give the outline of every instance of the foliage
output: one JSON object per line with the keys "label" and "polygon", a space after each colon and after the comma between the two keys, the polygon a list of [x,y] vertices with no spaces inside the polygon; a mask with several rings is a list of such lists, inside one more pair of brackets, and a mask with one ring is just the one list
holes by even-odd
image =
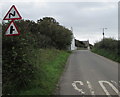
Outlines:
{"label": "foliage", "polygon": [[[37,55],[36,64],[35,64],[39,70],[39,71],[36,72],[34,81],[33,82],[31,85],[31,88],[30,88],[25,91],[21,91],[20,95],[52,95],[56,87],[56,85],[58,82],[59,78],[61,74],[64,69],[65,64],[67,59],[70,54],[71,53],[65,52],[67,51],[62,51],[54,49],[37,49],[39,50],[34,50],[34,53],[38,54]],[[33,60],[36,58],[32,57],[31,56],[31,60]]]}
{"label": "foliage", "polygon": [[106,49],[104,50],[109,51],[113,52],[113,50],[116,55],[118,52],[118,41],[111,38],[105,38],[105,39],[97,43],[95,43],[94,47],[101,49]]}
{"label": "foliage", "polygon": [[[4,83],[3,86],[3,94],[12,94],[19,90],[24,89],[28,86],[29,86],[29,84],[34,77],[34,71],[36,70],[35,68],[30,62],[28,54],[31,52],[33,47],[30,44],[29,34],[28,33],[24,36],[22,36],[22,35],[14,37],[15,36],[7,37],[3,35],[3,44],[2,49],[3,47],[2,54],[2,65],[3,63],[2,70],[3,68],[2,72],[3,76],[2,78]],[[33,56],[34,57],[35,57],[34,53]]]}
{"label": "foliage", "polygon": [[37,21],[38,25],[38,31],[39,33],[48,37],[50,38],[46,40],[48,40],[48,45],[52,46],[58,49],[67,49],[68,47],[69,46],[70,46],[72,38],[72,32],[68,29],[60,25],[59,24],[55,19],[48,17],[46,17]]}
{"label": "foliage", "polygon": [[119,53],[118,48],[120,48],[120,44],[119,43],[120,41],[110,38],[105,38],[105,39],[100,41],[96,43],[95,43],[94,47],[92,51],[104,56],[109,58],[115,61],[120,62],[120,56],[119,58],[120,51]]}
{"label": "foliage", "polygon": [[[32,82],[32,79],[35,79],[36,73],[38,70],[39,69],[42,75],[42,69],[38,68],[39,67],[34,64],[38,64],[36,62],[41,58],[37,58],[37,52],[34,53],[34,51],[43,48],[48,48],[67,49],[71,42],[71,35],[72,35],[71,31],[64,27],[60,25],[59,24],[55,19],[48,17],[36,21],[38,22],[36,24],[34,21],[26,20],[20,20],[15,21],[15,23],[20,31],[20,35],[18,36],[5,36],[5,30],[7,27],[9,23],[9,22],[2,25],[2,29],[3,35],[2,34],[3,43],[2,52],[3,76],[3,83],[4,81],[3,88],[3,93],[4,95],[9,94],[16,94],[18,91],[23,90],[29,87]],[[33,60],[32,61],[32,56],[35,59]],[[39,60],[42,62],[44,61]]]}

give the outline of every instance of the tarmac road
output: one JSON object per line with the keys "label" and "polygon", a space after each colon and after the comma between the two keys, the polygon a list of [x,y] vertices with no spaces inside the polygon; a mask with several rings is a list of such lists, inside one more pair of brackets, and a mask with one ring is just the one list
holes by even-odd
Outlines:
{"label": "tarmac road", "polygon": [[119,88],[118,82],[119,84],[118,77],[118,63],[112,61],[108,59],[93,53],[87,50],[77,50],[76,52],[75,50],[69,58],[66,66],[65,71],[62,76],[60,80],[59,89],[59,94],[62,95],[94,95],[92,96],[99,95],[119,95],[118,86]]}

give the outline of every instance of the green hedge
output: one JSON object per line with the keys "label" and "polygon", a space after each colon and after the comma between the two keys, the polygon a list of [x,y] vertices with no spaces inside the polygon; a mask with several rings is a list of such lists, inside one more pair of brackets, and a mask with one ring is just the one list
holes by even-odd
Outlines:
{"label": "green hedge", "polygon": [[113,60],[117,62],[120,62],[120,53],[119,49],[120,47],[119,43],[120,41],[110,38],[105,38],[105,39],[100,41],[96,43],[95,44],[92,50],[94,52],[108,58]]}
{"label": "green hedge", "polygon": [[[3,76],[2,78],[4,83],[2,89],[3,87],[2,91],[3,89],[3,94],[13,94],[22,89],[24,89],[30,84],[31,80],[32,79],[34,78],[34,74],[35,68],[30,62],[29,56],[29,52],[30,54],[33,48],[30,44],[29,41],[30,41],[29,36],[29,34],[24,35],[26,36],[19,35],[21,36],[11,36],[9,37],[3,36],[3,40],[2,53],[2,64],[3,64],[2,68],[2,72]],[[31,56],[35,57],[35,53],[34,55]]]}
{"label": "green hedge", "polygon": [[[70,30],[60,25],[59,24],[56,20],[52,18],[47,17],[42,19],[41,19],[36,23],[33,21],[27,20],[23,20],[15,21],[16,25],[17,25],[19,30],[20,30],[20,35],[18,36],[5,36],[5,30],[7,27],[9,23],[9,22],[2,25],[2,60],[3,72],[2,70],[3,77],[3,81],[4,83],[2,87],[3,93],[3,95],[14,94],[18,93],[19,91],[28,89],[28,86],[29,88],[31,84],[33,79],[35,79],[36,73],[38,70],[37,66],[35,65],[37,60],[37,52],[34,53],[34,51],[36,51],[39,49],[51,48],[62,49],[67,49],[71,42],[72,37],[72,34]],[[34,60],[31,59],[34,58]],[[43,71],[40,69],[39,69],[39,70]]]}

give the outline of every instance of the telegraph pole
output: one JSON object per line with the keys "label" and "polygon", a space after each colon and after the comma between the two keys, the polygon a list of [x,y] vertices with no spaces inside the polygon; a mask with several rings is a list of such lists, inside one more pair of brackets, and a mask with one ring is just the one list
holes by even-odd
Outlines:
{"label": "telegraph pole", "polygon": [[105,31],[104,30],[108,28],[103,28],[103,46],[104,44],[104,33]]}
{"label": "telegraph pole", "polygon": [[71,26],[71,30],[73,34],[73,28]]}
{"label": "telegraph pole", "polygon": [[104,39],[104,30],[108,28],[103,28],[103,41]]}

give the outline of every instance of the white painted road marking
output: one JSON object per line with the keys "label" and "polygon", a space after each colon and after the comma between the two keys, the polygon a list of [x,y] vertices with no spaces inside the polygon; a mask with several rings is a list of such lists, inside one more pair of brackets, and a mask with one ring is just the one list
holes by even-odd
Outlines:
{"label": "white painted road marking", "polygon": [[118,89],[111,83],[107,81],[99,81],[100,86],[101,86],[106,94],[106,95],[110,95],[110,94],[106,88],[103,84],[104,83],[109,84],[110,87],[111,85],[111,87],[117,94],[118,95],[120,96],[119,93]]}
{"label": "white painted road marking", "polygon": [[105,86],[104,86],[102,81],[99,81],[100,86],[101,86],[104,91],[106,95],[110,95]]}
{"label": "white painted road marking", "polygon": [[[116,87],[118,87],[118,84],[115,81],[108,82],[108,81],[98,81],[99,84],[99,83],[103,90],[103,89],[106,95],[108,95],[110,97],[111,97],[110,94],[104,85],[104,84],[108,84],[115,92],[120,97],[120,93]],[[82,86],[85,84],[82,81],[75,81],[72,83],[72,85],[76,91],[76,90],[82,94],[85,94],[85,92],[82,89],[80,89],[77,87],[77,84],[79,84]],[[94,97],[95,93],[91,84],[89,81],[86,81],[87,84],[89,89],[90,89],[91,95],[93,95]],[[113,82],[116,85],[116,87],[111,82]],[[103,83],[105,83],[103,84]]]}
{"label": "white painted road marking", "polygon": [[118,87],[120,87],[118,83],[112,80],[110,81],[113,83]]}
{"label": "white painted road marking", "polygon": [[80,85],[84,85],[82,81],[74,81],[72,84],[72,85],[74,88],[76,90],[82,94],[84,95],[86,93],[82,91],[84,90],[78,88],[76,84],[79,83]]}
{"label": "white painted road marking", "polygon": [[87,82],[89,90],[90,88],[91,95],[95,95],[95,93],[91,84],[88,80]]}

